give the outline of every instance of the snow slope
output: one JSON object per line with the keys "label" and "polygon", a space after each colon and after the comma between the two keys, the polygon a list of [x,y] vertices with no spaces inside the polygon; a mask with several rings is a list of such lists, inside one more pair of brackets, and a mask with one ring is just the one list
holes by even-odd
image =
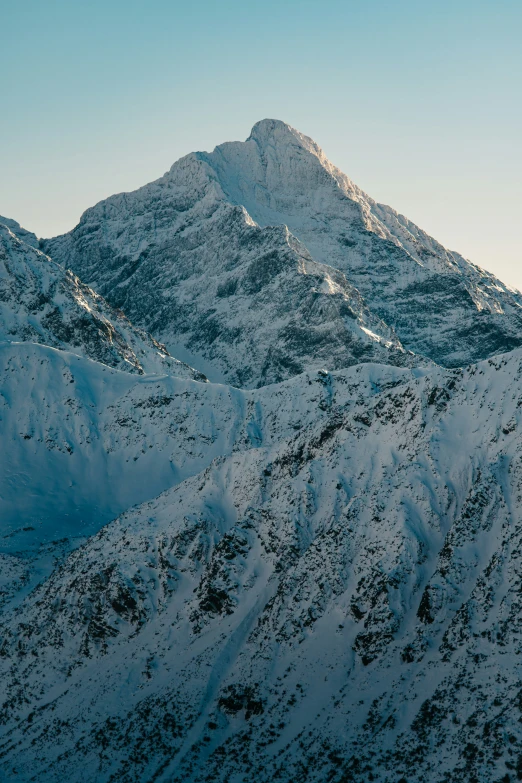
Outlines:
{"label": "snow slope", "polygon": [[132,372],[170,372],[184,377],[201,378],[194,370],[170,356],[166,348],[140,329],[134,327],[122,313],[115,310],[70,272],[21,239],[6,225],[0,223],[0,340],[15,341],[31,341],[72,351],[105,364]]}
{"label": "snow slope", "polygon": [[58,560],[122,511],[155,495],[205,467],[215,456],[228,453],[234,445],[237,410],[242,407],[239,391],[170,375],[137,375],[118,371],[75,354],[31,343],[0,343],[0,592],[0,604],[29,589],[56,566]]}
{"label": "snow slope", "polygon": [[[137,323],[171,346],[178,346],[212,363],[221,377],[241,386],[257,386],[295,375],[318,361],[331,370],[363,360],[399,363],[401,346],[446,366],[460,366],[522,345],[522,295],[438,243],[397,212],[372,200],[331,163],[313,141],[281,121],[263,120],[255,125],[247,141],[222,144],[211,153],[193,153],[175,163],[162,178],[133,192],[115,195],[86,211],[73,232],[42,243],[57,262],[67,265]],[[395,354],[386,359],[361,333],[361,327],[378,336],[380,344],[390,342]]]}
{"label": "snow slope", "polygon": [[[1,761],[6,781],[237,781],[425,781],[431,783],[515,780],[521,765],[520,577],[522,468],[519,429],[522,423],[522,350],[460,370],[412,370],[367,364],[334,373],[305,374],[280,385],[244,393],[183,380],[186,418],[178,433],[193,432],[202,394],[217,418],[227,394],[235,395],[227,431],[236,433],[233,447],[160,496],[124,513],[74,552],[11,616],[5,616],[0,660],[3,686]],[[151,441],[166,430],[145,425]],[[137,378],[132,394],[149,384]],[[107,378],[126,377],[107,369]],[[168,409],[172,418],[180,399]]]}
{"label": "snow slope", "polygon": [[[50,553],[54,548],[59,557],[126,509],[156,495],[208,466],[213,459],[229,454],[236,447],[258,442],[255,403],[241,390],[166,374],[138,376],[112,369],[68,352],[30,343],[0,343],[0,428],[2,447],[0,454],[0,553],[32,560],[27,564],[5,559],[3,571],[31,566],[34,572],[31,583],[55,565]],[[291,407],[283,434],[307,423]],[[3,591],[4,601],[18,585],[16,579],[11,588]]]}

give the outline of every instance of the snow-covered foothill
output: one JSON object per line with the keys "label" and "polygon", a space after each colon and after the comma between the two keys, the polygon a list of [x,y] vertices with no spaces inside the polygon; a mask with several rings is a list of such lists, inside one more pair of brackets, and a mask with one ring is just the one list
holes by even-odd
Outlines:
{"label": "snow-covered foothill", "polygon": [[[3,769],[18,780],[75,781],[261,781],[450,781],[501,780],[507,769],[517,770],[520,729],[520,581],[522,464],[519,431],[522,421],[522,351],[516,351],[462,370],[411,370],[367,364],[337,372],[303,375],[277,386],[246,392],[237,410],[235,447],[160,496],[122,514],[73,553],[4,620],[2,657],[4,691]],[[214,385],[191,384],[201,394],[213,393]]]}

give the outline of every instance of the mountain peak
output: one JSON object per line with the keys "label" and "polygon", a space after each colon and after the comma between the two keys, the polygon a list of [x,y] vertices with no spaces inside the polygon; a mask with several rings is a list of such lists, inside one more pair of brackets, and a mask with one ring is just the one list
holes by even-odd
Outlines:
{"label": "mountain peak", "polygon": [[[89,284],[190,363],[206,362],[200,369],[242,387],[267,383],[300,372],[308,350],[329,370],[340,365],[334,355],[349,343],[325,337],[324,324],[344,315],[337,309],[348,288],[359,302],[352,312],[369,312],[379,321],[375,329],[365,324],[372,334],[384,336],[383,324],[408,350],[447,366],[461,366],[522,345],[522,300],[491,276],[450,252],[405,218],[366,195],[328,159],[313,140],[281,120],[265,118],[255,124],[247,141],[227,141],[210,152],[193,152],[175,163],[167,176],[133,193],[117,195],[89,210],[71,234],[42,242],[42,248],[57,260],[80,274]],[[306,297],[316,285],[320,303],[304,315]],[[260,330],[281,329],[278,355],[274,347],[274,334],[260,342]],[[254,360],[250,345],[257,345],[262,353]],[[318,353],[316,339],[324,346],[324,360]],[[297,337],[293,324],[301,323],[302,335]],[[371,350],[358,357],[366,361],[375,352]],[[160,299],[156,293],[161,280],[164,290]],[[330,269],[341,275],[339,285]]]}
{"label": "mountain peak", "polygon": [[253,139],[257,141],[263,140],[268,138],[275,133],[279,135],[292,135],[299,132],[286,123],[277,119],[266,118],[255,123],[247,140]]}
{"label": "mountain peak", "polygon": [[11,233],[32,247],[38,248],[39,245],[38,240],[35,234],[22,227],[17,221],[0,215],[0,225],[8,228]]}
{"label": "mountain peak", "polygon": [[247,141],[255,141],[259,146],[264,148],[268,146],[276,147],[297,146],[301,147],[316,155],[322,155],[322,152],[318,145],[310,138],[306,136],[288,124],[280,120],[267,118],[256,123],[253,127]]}

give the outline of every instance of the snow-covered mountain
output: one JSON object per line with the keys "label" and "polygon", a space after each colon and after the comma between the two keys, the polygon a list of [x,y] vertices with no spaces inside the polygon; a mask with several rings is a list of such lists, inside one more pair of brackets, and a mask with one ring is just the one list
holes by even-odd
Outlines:
{"label": "snow-covered mountain", "polygon": [[[310,139],[282,122],[266,119],[254,126],[248,141],[222,144],[211,153],[193,153],[180,160],[160,179],[133,192],[116,195],[86,211],[74,231],[43,243],[45,250],[163,342],[179,357],[210,362],[210,379],[224,379],[242,386],[254,386],[296,375],[316,360],[331,370],[364,359],[372,361],[379,341],[400,350],[400,344],[445,366],[460,366],[522,345],[522,297],[494,277],[446,249],[394,210],[374,202],[328,161],[318,146]],[[393,363],[402,356],[388,358]]]}
{"label": "snow-covered mountain", "polygon": [[[116,311],[98,294],[86,286],[72,273],[17,236],[8,225],[0,223],[0,340],[15,341],[31,341],[71,351],[111,366],[134,372],[169,372],[186,377],[202,377],[196,371],[170,356],[166,348],[142,330],[133,326],[122,312]],[[22,230],[20,236],[28,234]]]}
{"label": "snow-covered mountain", "polygon": [[[412,370],[367,364],[334,373],[306,374],[280,385],[247,392],[188,381],[165,379],[170,394],[139,378],[122,395],[122,374],[106,369],[106,383],[120,388],[114,412],[126,453],[165,449],[165,424],[175,421],[178,452],[189,442],[202,449],[200,410],[227,411],[227,427],[216,459],[157,498],[126,512],[74,552],[4,620],[0,661],[3,686],[1,762],[6,781],[263,781],[483,781],[515,780],[520,768],[521,630],[520,626],[522,351],[514,352],[463,370]],[[140,406],[147,417],[125,428],[124,413]]]}
{"label": "snow-covered mountain", "polygon": [[394,328],[404,344],[446,366],[459,366],[519,346],[522,320],[522,296],[485,271],[468,262],[457,253],[449,251],[406,218],[387,206],[377,203],[363,192],[329,161],[314,141],[280,121],[265,120],[256,124],[247,142],[221,144],[211,154],[197,153],[198,157],[208,163],[229,200],[244,205],[253,219],[261,225],[284,223],[306,246],[314,258],[340,269],[359,290],[373,311]]}
{"label": "snow-covered mountain", "polygon": [[0,224],[7,227],[13,234],[27,244],[39,250],[39,241],[35,234],[21,226],[17,221],[0,215]]}
{"label": "snow-covered mountain", "polygon": [[133,193],[116,195],[87,211],[71,234],[42,241],[11,219],[0,221],[0,777],[2,783],[422,783],[511,783],[522,778],[522,337],[521,295],[440,245],[391,209],[374,202],[327,160],[314,142],[283,123],[266,120],[255,126],[249,139],[182,158],[165,176]]}

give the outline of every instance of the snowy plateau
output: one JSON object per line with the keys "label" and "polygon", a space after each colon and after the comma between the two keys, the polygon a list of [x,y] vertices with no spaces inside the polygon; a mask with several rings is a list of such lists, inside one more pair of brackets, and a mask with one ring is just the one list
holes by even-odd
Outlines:
{"label": "snowy plateau", "polygon": [[522,774],[522,294],[443,246],[394,210],[372,200],[331,163],[313,141],[279,120],[262,120],[245,142],[225,143],[210,153],[192,153],[174,164],[164,176],[132,193],[117,194],[86,211],[70,234],[42,240],[11,219],[0,218],[0,778],[7,783],[512,783]]}

